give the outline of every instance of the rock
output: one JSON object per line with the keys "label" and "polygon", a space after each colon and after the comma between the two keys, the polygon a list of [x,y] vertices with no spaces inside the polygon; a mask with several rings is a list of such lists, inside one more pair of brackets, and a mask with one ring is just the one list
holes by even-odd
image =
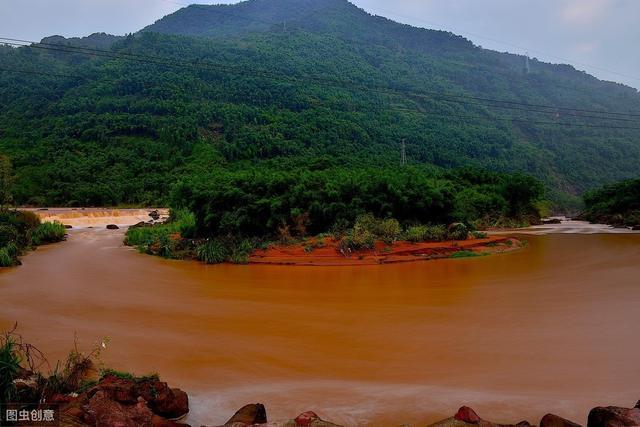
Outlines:
{"label": "rock", "polygon": [[64,227],[66,229],[72,229],[73,227],[71,225],[65,224]]}
{"label": "rock", "polygon": [[540,423],[540,427],[581,427],[580,424],[575,423],[563,418],[553,414],[546,414],[542,419]]}
{"label": "rock", "polygon": [[173,419],[182,417],[189,412],[189,403],[187,394],[183,391],[179,389],[173,389],[168,387],[167,383],[151,380],[146,380],[136,386],[137,394],[146,400],[148,405],[154,413],[166,418]]}
{"label": "rock", "polygon": [[635,231],[640,231],[640,225],[636,225],[632,227],[632,230]]}
{"label": "rock", "polygon": [[117,230],[120,228],[116,225],[114,224],[110,224],[106,226],[107,229],[112,230]]}
{"label": "rock", "polygon": [[91,398],[85,408],[85,414],[84,421],[97,426],[116,426],[129,427],[150,425],[153,417],[153,414],[142,399],[135,404],[131,405],[124,405],[111,399],[105,391],[98,390]]}
{"label": "rock", "polygon": [[269,421],[267,421],[266,409],[263,404],[250,404],[246,405],[236,412],[225,424],[225,426],[231,425],[235,423],[239,423],[248,425],[259,424],[265,424]]}
{"label": "rock", "polygon": [[188,397],[182,390],[169,388],[166,383],[151,379],[147,380],[133,380],[121,378],[111,375],[107,375],[97,385],[66,404],[61,401],[61,414],[78,423],[99,426],[120,426],[181,427],[188,426],[167,419],[167,417],[180,417],[188,413]]}
{"label": "rock", "polygon": [[462,406],[458,411],[454,417],[457,420],[472,424],[476,424],[480,422],[481,418],[476,414],[474,410],[466,406]]}
{"label": "rock", "polygon": [[552,218],[554,219],[550,219],[542,220],[542,224],[545,225],[551,225],[558,224],[562,224],[562,220],[558,218]]}
{"label": "rock", "polygon": [[631,426],[640,426],[640,408],[637,407],[630,409],[618,407],[596,407],[589,412],[587,427],[608,427]]}
{"label": "rock", "polygon": [[138,223],[129,227],[129,228],[133,229],[136,228],[140,228],[149,227],[153,225],[154,224],[147,223],[143,221],[142,221]]}
{"label": "rock", "polygon": [[336,424],[326,421],[322,420],[314,411],[308,411],[301,414],[293,420],[295,427],[341,427]]}
{"label": "rock", "polygon": [[160,213],[157,211],[159,210],[150,211],[148,215],[155,221],[156,221],[160,219]]}

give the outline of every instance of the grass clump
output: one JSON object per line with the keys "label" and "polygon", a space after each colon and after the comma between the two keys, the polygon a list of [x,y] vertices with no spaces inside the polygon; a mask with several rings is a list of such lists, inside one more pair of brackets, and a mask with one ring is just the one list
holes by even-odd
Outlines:
{"label": "grass clump", "polygon": [[[23,341],[22,337],[15,332],[16,325],[12,330],[0,335],[0,402],[30,403],[47,401],[57,394],[79,393],[91,387],[95,382],[91,377],[96,370],[96,366],[99,362],[101,352],[106,346],[108,339],[103,340],[90,352],[85,354],[78,350],[77,343],[63,362],[59,362],[52,368],[44,355],[36,347]],[[29,378],[34,385],[26,388],[16,389],[15,380]]]}
{"label": "grass clump", "polygon": [[457,259],[466,258],[470,258],[477,257],[481,256],[481,254],[471,251],[463,250],[456,252],[452,254],[451,258]]}
{"label": "grass clump", "polygon": [[31,240],[34,245],[40,245],[54,243],[59,242],[63,240],[66,234],[66,230],[63,224],[56,222],[47,222],[39,225],[32,231]]}
{"label": "grass clump", "polygon": [[152,381],[158,381],[160,376],[156,373],[154,373],[142,376],[137,376],[131,373],[107,368],[100,370],[100,380],[108,376],[113,376],[120,379],[133,381],[137,382]]}

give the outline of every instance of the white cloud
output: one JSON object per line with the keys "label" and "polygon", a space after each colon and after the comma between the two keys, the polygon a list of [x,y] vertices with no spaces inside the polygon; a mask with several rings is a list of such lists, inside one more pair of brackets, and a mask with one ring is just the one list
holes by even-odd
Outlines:
{"label": "white cloud", "polygon": [[566,0],[564,5],[560,11],[560,18],[567,24],[575,26],[582,26],[582,27],[594,24],[597,21],[604,18],[612,3],[612,0]]}

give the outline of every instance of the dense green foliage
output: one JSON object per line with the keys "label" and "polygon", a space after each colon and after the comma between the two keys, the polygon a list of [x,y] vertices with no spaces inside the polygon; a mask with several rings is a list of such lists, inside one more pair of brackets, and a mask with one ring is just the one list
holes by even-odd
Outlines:
{"label": "dense green foliage", "polygon": [[[586,109],[630,112],[640,110],[640,95],[629,87],[600,81],[568,66],[546,64],[532,60],[530,73],[523,72],[524,57],[484,50],[453,34],[414,28],[369,15],[343,0],[256,0],[232,6],[194,6],[184,9],[137,34],[118,39],[99,34],[87,39],[48,39],[44,42],[105,49],[137,60],[101,55],[93,56],[42,49],[50,45],[16,49],[0,46],[1,68],[33,71],[37,74],[0,72],[0,152],[12,157],[17,177],[13,199],[20,204],[74,205],[167,204],[172,183],[214,170],[212,179],[245,180],[255,173],[260,180],[266,169],[285,176],[292,170],[302,171],[302,179],[344,170],[383,168],[388,176],[400,159],[400,139],[405,139],[409,164],[449,168],[473,165],[496,171],[519,171],[542,178],[556,201],[565,201],[563,194],[572,194],[636,174],[640,155],[637,130],[565,126],[552,124],[560,121],[591,126],[639,127],[633,123],[584,117],[566,110],[524,111],[474,99],[485,98]],[[318,228],[333,221],[316,217]],[[473,98],[449,98],[440,93]]]}
{"label": "dense green foliage", "polygon": [[538,218],[536,204],[543,196],[543,187],[539,181],[524,175],[508,175],[468,169],[443,173],[416,167],[400,168],[370,168],[354,169],[334,168],[312,171],[306,169],[285,171],[269,169],[252,169],[248,171],[228,171],[223,169],[210,172],[179,184],[174,193],[174,205],[187,209],[195,214],[195,232],[196,236],[213,237],[229,235],[250,238],[277,237],[285,233],[298,237],[353,227],[358,217],[367,213],[382,219],[393,218],[403,225],[422,224],[449,224],[453,222],[464,222],[468,224],[501,225],[508,219],[525,221]]}
{"label": "dense green foliage", "polygon": [[593,222],[610,224],[615,225],[640,226],[640,179],[628,180],[601,188],[588,193],[584,197],[586,209],[582,216],[586,219]]}
{"label": "dense green foliage", "polygon": [[41,223],[38,217],[34,214],[30,212],[0,209],[0,267],[9,267],[19,264],[18,257],[27,250],[35,246],[62,241],[65,237],[66,231],[63,225],[59,223]]}
{"label": "dense green foliage", "polygon": [[311,171],[307,169],[284,171],[278,169],[256,168],[246,171],[217,170],[192,176],[189,181],[180,182],[173,193],[173,205],[180,208],[172,212],[168,223],[152,226],[133,227],[127,233],[126,244],[138,247],[141,252],[179,259],[195,258],[210,264],[225,262],[245,263],[253,249],[271,242],[288,243],[304,241],[307,237],[332,233],[343,253],[374,248],[378,240],[390,245],[399,240],[420,241],[466,240],[471,229],[488,226],[525,225],[539,219],[538,205],[544,196],[543,185],[534,178],[520,174],[501,174],[471,169],[453,170],[445,172],[415,167],[381,169],[377,168],[348,169],[333,167],[329,169]]}

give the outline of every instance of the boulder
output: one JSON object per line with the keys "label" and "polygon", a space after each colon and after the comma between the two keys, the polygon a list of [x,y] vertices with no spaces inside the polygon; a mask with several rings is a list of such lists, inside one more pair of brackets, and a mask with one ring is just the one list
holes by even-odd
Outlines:
{"label": "boulder", "polygon": [[251,426],[255,424],[265,424],[269,421],[267,421],[266,409],[263,404],[257,403],[259,404],[250,404],[246,405],[236,412],[225,424],[225,426],[233,425],[237,423]]}
{"label": "boulder", "polygon": [[143,221],[129,227],[130,228],[139,228],[150,227],[154,224],[147,223]]}
{"label": "boulder", "polygon": [[188,426],[166,419],[183,416],[188,412],[188,398],[185,393],[178,389],[171,389],[164,383],[153,379],[145,380],[133,380],[107,375],[96,386],[69,402],[61,402],[61,414],[77,423],[100,426],[117,426],[183,427]]}
{"label": "boulder", "polygon": [[554,219],[550,219],[542,220],[542,224],[545,225],[551,225],[558,224],[562,224],[562,220],[558,218],[552,218]]}
{"label": "boulder", "polygon": [[131,405],[124,405],[112,399],[106,391],[98,390],[90,399],[88,403],[85,407],[85,414],[84,421],[92,425],[103,426],[133,427],[150,425],[153,417],[153,414],[142,399],[135,404]]}
{"label": "boulder", "polygon": [[173,419],[182,417],[189,412],[189,403],[187,394],[182,390],[175,388],[173,389],[168,387],[167,383],[153,380],[149,380],[139,383],[136,388],[137,394],[147,401],[148,405],[154,413],[166,418]]}
{"label": "boulder", "polygon": [[72,225],[65,224],[65,226],[64,224],[65,229],[71,229],[73,228]]}
{"label": "boulder", "polygon": [[160,218],[160,212],[159,214],[158,210],[154,210],[150,212],[149,213],[148,215],[155,221],[159,220]]}
{"label": "boulder", "polygon": [[596,407],[589,412],[587,427],[608,427],[631,426],[640,426],[640,408],[636,407],[631,409],[618,407]]}
{"label": "boulder", "polygon": [[106,226],[107,229],[112,230],[118,230],[119,228],[120,227],[114,224],[110,224]]}
{"label": "boulder", "polygon": [[575,423],[563,418],[553,414],[546,414],[542,419],[540,423],[540,427],[581,427],[580,424]]}
{"label": "boulder", "polygon": [[307,411],[297,416],[293,421],[292,426],[299,427],[341,427],[336,424],[323,420],[313,411]]}
{"label": "boulder", "polygon": [[462,406],[458,411],[454,417],[457,420],[472,424],[478,424],[482,419],[476,414],[474,410],[466,406]]}

